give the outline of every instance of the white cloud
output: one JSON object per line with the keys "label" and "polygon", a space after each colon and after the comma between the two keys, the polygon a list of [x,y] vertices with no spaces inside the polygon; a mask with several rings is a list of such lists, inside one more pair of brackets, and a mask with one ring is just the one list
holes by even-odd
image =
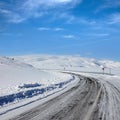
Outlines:
{"label": "white cloud", "polygon": [[16,23],[20,23],[24,21],[25,20],[27,19],[24,17],[22,17],[18,14],[14,14],[11,16],[10,17],[8,21],[9,22]]}
{"label": "white cloud", "polygon": [[87,34],[87,36],[90,36],[101,37],[109,36],[109,34],[107,33],[90,33],[92,34]]}
{"label": "white cloud", "polygon": [[111,15],[109,18],[109,22],[107,23],[111,24],[115,24],[120,23],[120,13],[118,13]]}
{"label": "white cloud", "polygon": [[43,31],[47,31],[51,30],[52,31],[56,31],[56,32],[64,30],[64,28],[57,27],[55,28],[44,27],[41,27],[37,28],[38,30]]}
{"label": "white cloud", "polygon": [[[23,6],[28,9],[30,10],[31,8],[31,10],[34,9],[38,9],[40,7],[47,6],[48,7],[52,7],[58,5],[65,5],[69,3],[76,4],[77,2],[78,4],[78,0],[27,0],[24,4]],[[80,1],[82,0],[79,0],[79,3]]]}
{"label": "white cloud", "polygon": [[72,7],[81,2],[83,0],[25,0],[27,1],[23,4],[21,9],[22,9],[25,11],[23,12],[29,14],[29,16],[37,16],[35,15],[36,13],[38,17],[39,15],[40,13],[40,15],[45,13],[45,11],[49,12],[50,9],[55,9],[53,8],[58,9],[60,8],[62,10],[67,8],[67,9]]}
{"label": "white cloud", "polygon": [[62,13],[60,15],[56,14],[55,19],[59,19],[57,18],[65,20],[67,24],[74,24],[75,23],[89,25],[96,26],[97,22],[94,20],[90,20],[84,17],[77,17],[73,15],[66,12]]}
{"label": "white cloud", "polygon": [[61,28],[57,27],[59,28],[54,28],[54,31],[61,31],[65,29]]}
{"label": "white cloud", "polygon": [[103,4],[97,8],[94,12],[96,13],[101,11],[105,9],[112,8],[116,8],[120,7],[120,0],[113,0],[115,1],[111,0],[105,0],[104,4]]}
{"label": "white cloud", "polygon": [[74,16],[69,14],[65,12],[60,14],[58,14],[60,13],[56,14],[55,19],[58,19],[59,16],[59,19],[65,19],[68,24],[70,24],[74,22],[76,20]]}
{"label": "white cloud", "polygon": [[51,28],[45,27],[39,27],[38,30],[42,31],[46,31],[51,30]]}
{"label": "white cloud", "polygon": [[70,39],[72,39],[76,37],[73,35],[64,35],[63,38]]}
{"label": "white cloud", "polygon": [[[18,2],[18,3],[14,8],[12,4],[9,5],[10,9],[5,7],[7,6],[6,4],[2,5],[4,9],[0,9],[0,14],[1,14],[7,18],[9,22],[18,23],[22,22],[30,18],[36,18],[41,17],[45,15],[50,15],[50,13],[53,17],[58,11],[59,15],[61,15],[59,14],[65,13],[66,9],[68,9],[75,6],[77,4],[81,2],[83,0],[25,0],[24,2],[22,1],[23,2]],[[60,29],[56,29],[55,31],[60,31]],[[57,12],[56,10],[57,8]],[[61,11],[63,12],[60,12]]]}
{"label": "white cloud", "polygon": [[25,20],[25,17],[23,17],[19,14],[16,12],[5,9],[0,9],[0,13],[7,18],[9,19],[6,21],[14,23],[19,23]]}
{"label": "white cloud", "polygon": [[9,14],[11,12],[8,10],[4,9],[0,9],[0,13],[5,14]]}

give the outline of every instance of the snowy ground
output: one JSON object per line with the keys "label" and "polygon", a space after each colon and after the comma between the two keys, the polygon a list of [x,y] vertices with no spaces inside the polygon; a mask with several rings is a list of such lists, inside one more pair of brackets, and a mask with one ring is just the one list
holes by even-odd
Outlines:
{"label": "snowy ground", "polygon": [[[63,93],[69,89],[70,89],[77,84],[79,80],[77,76],[71,74],[63,73],[64,72],[74,73],[77,74],[91,78],[95,78],[100,85],[102,86],[104,95],[103,96],[103,100],[105,101],[100,101],[100,107],[99,114],[104,118],[102,119],[108,118],[106,120],[119,120],[119,116],[115,113],[120,113],[118,106],[119,104],[120,106],[120,100],[119,102],[120,97],[119,92],[115,92],[120,90],[120,62],[116,62],[108,60],[100,60],[78,57],[80,56],[64,56],[42,55],[30,55],[28,56],[24,56],[4,57],[0,57],[0,119],[3,120],[7,119],[21,113],[33,108],[39,104],[42,104],[47,101]],[[110,114],[111,110],[115,105],[117,108],[113,114]],[[101,74],[103,73],[102,69],[104,66],[105,70],[104,72],[108,74],[108,75],[104,74],[105,75]],[[105,103],[107,99],[111,99],[111,101],[108,101],[107,108]],[[114,74],[113,75],[109,75],[110,73]],[[113,116],[117,116],[116,119]],[[108,96],[108,98],[105,97]]]}

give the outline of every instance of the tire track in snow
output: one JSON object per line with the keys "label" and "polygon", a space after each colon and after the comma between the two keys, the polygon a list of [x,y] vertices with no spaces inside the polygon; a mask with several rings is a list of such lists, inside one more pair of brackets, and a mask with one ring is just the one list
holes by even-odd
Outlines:
{"label": "tire track in snow", "polygon": [[90,120],[91,117],[97,104],[102,91],[102,87],[101,87],[98,93],[92,106],[89,110],[85,118],[83,119],[86,120]]}
{"label": "tire track in snow", "polygon": [[120,120],[120,89],[115,86],[114,83],[107,81],[105,81],[102,83],[104,87],[102,93],[102,97],[100,103],[99,110],[100,108],[99,112],[99,115],[101,119],[102,120]]}
{"label": "tire track in snow", "polygon": [[[92,118],[91,114],[93,113],[96,106],[98,102],[99,96],[101,92],[101,89],[99,83],[94,79],[81,76],[79,76],[80,80],[79,84],[66,92],[63,94],[51,100],[46,103],[31,110],[25,113],[20,115],[13,119],[11,120],[84,120],[86,117],[86,120],[87,120],[87,114],[85,113],[88,113],[88,118],[90,117]],[[92,110],[92,112],[89,111]]]}

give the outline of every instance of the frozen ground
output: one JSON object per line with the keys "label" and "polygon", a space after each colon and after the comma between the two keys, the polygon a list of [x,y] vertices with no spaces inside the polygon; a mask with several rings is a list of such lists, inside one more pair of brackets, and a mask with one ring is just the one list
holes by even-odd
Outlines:
{"label": "frozen ground", "polygon": [[[15,116],[14,120],[79,120],[77,119],[84,120],[120,120],[120,86],[120,63],[108,60],[98,60],[86,58],[82,58],[78,56],[63,56],[41,55],[33,55],[29,56],[16,56],[13,58],[4,57],[0,57],[0,119],[6,120]],[[102,70],[103,66],[105,68],[104,75]],[[26,112],[23,114],[21,113]]]}

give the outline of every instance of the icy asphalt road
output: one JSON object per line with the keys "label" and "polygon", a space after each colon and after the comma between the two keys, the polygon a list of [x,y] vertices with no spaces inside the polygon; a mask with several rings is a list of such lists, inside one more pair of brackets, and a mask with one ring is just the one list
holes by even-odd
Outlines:
{"label": "icy asphalt road", "polygon": [[116,82],[108,81],[97,79],[90,77],[86,77],[76,74],[74,74],[78,76],[80,80],[78,84],[71,89],[57,97],[47,102],[42,105],[38,105],[37,107],[20,115],[10,120],[120,120],[120,89],[119,85],[113,84]]}

